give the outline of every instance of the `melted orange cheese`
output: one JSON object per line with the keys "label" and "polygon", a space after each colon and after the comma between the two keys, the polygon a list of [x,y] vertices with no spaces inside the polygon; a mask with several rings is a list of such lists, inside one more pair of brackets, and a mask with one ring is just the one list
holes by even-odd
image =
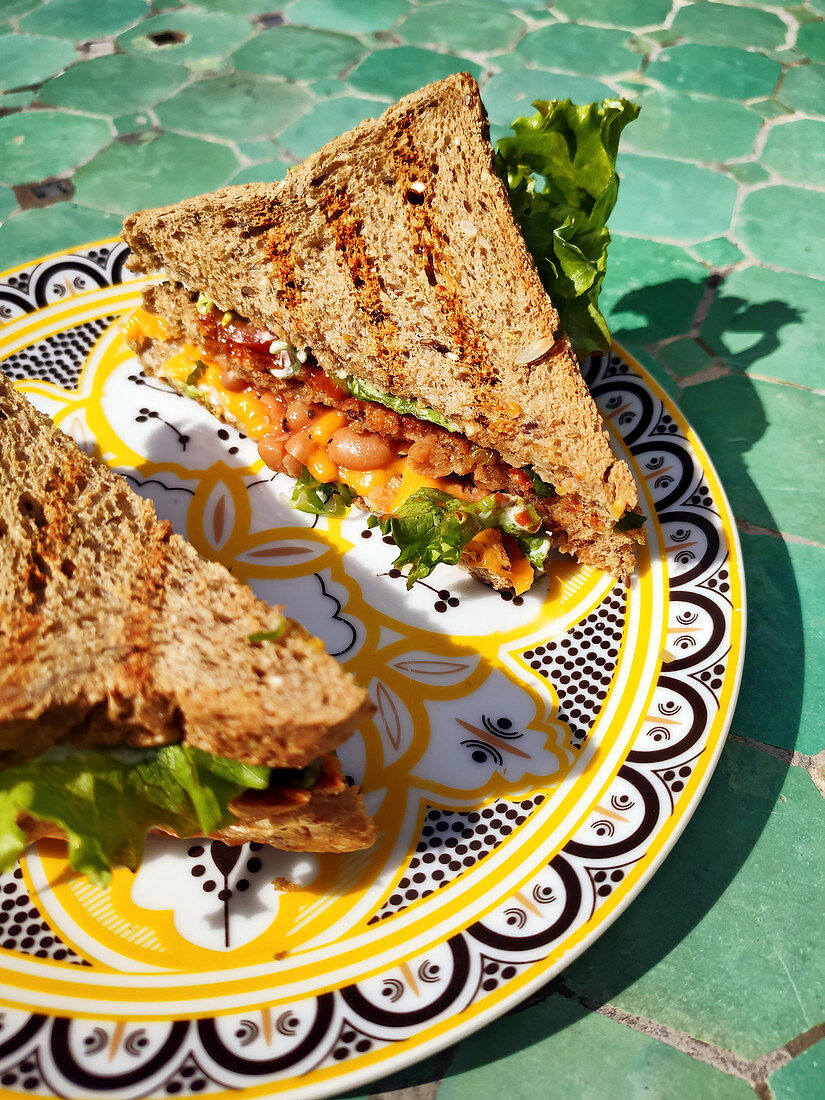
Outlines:
{"label": "melted orange cheese", "polygon": [[[314,445],[303,460],[310,473],[322,483],[344,483],[365,500],[369,500],[395,480],[400,482],[389,503],[388,514],[395,513],[409,497],[421,488],[433,488],[454,496],[459,495],[446,479],[428,477],[410,469],[404,456],[395,458],[385,467],[360,472],[338,466],[328,455],[327,446],[337,430],[348,423],[346,416],[337,410],[331,410],[319,417],[308,431],[309,439]],[[222,385],[220,368],[212,362],[194,345],[186,344],[181,350],[167,359],[161,372],[180,384],[186,384],[200,362],[204,368],[191,383],[252,438],[259,439],[274,429],[272,416],[253,388],[240,392],[229,391]],[[502,577],[519,594],[529,590],[535,580],[532,567],[514,540],[492,529],[481,532],[468,544],[475,552],[476,566]],[[141,334],[155,340],[169,340],[170,330],[164,319],[138,308],[125,324],[126,339],[131,342]],[[510,560],[509,571],[502,566],[499,549],[506,538],[506,553]]]}
{"label": "melted orange cheese", "polygon": [[132,313],[125,324],[125,333],[127,341],[131,342],[138,336],[142,335],[154,340],[164,341],[169,340],[172,334],[169,325],[159,316],[139,308]]}

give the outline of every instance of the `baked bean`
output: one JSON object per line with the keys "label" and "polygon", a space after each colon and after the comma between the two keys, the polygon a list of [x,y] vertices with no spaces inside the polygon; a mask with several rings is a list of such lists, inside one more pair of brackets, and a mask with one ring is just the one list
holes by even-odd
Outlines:
{"label": "baked bean", "polygon": [[230,368],[222,368],[220,372],[220,378],[221,384],[227,391],[236,393],[245,391],[250,385],[247,380]]}
{"label": "baked bean", "polygon": [[379,469],[388,465],[395,457],[395,450],[391,442],[377,433],[358,432],[349,427],[344,427],[334,433],[327,448],[328,455],[333,462],[348,469],[359,471]]}
{"label": "baked bean", "polygon": [[286,452],[304,464],[311,453],[317,449],[317,444],[310,439],[306,430],[301,430],[292,433],[287,440],[285,446]]}
{"label": "baked bean", "polygon": [[267,467],[273,470],[282,470],[285,451],[286,438],[284,432],[275,432],[263,436],[258,443],[258,454]]}
{"label": "baked bean", "polygon": [[319,406],[307,405],[302,398],[296,397],[290,403],[286,413],[286,418],[289,425],[292,430],[296,430],[305,426],[317,415],[317,411],[323,407]]}
{"label": "baked bean", "polygon": [[303,468],[303,463],[286,452],[284,456],[282,465],[285,472],[292,477],[299,477]]}
{"label": "baked bean", "polygon": [[286,414],[286,403],[281,396],[271,391],[263,390],[259,396],[261,402],[264,406],[273,421],[280,424]]}

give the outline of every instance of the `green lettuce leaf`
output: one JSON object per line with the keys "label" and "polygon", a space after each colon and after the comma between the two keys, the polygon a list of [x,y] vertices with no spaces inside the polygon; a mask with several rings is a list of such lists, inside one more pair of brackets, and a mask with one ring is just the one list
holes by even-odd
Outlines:
{"label": "green lettuce leaf", "polygon": [[[536,540],[542,521],[533,507],[519,497],[507,497],[504,504],[491,495],[478,502],[464,502],[437,489],[421,488],[411,495],[395,514],[379,521],[383,533],[391,535],[400,552],[394,563],[396,568],[412,566],[406,580],[408,590],[417,581],[429,575],[438,564],[456,565],[467,543],[482,531],[491,528],[497,528],[521,541]],[[537,542],[531,544],[532,559],[539,560],[540,552]],[[549,549],[549,539],[538,539],[548,543],[541,562]]]}
{"label": "green lettuce leaf", "polygon": [[111,748],[78,751],[57,746],[33,760],[0,772],[0,871],[9,870],[23,851],[26,839],[16,820],[23,812],[38,821],[59,824],[68,836],[70,866],[103,887],[111,880],[110,866],[123,865],[135,871],[141,860],[146,833],[153,827],[167,828],[181,835],[207,835],[234,821],[227,803],[246,789],[265,789],[269,783],[271,769],[238,763],[189,746],[169,745],[150,749]]}
{"label": "green lettuce leaf", "polygon": [[609,347],[610,333],[597,304],[604,276],[610,235],[605,225],[617,199],[619,182],[615,169],[619,140],[623,127],[638,115],[639,106],[624,99],[608,99],[599,104],[575,105],[569,100],[533,102],[538,114],[518,119],[511,125],[515,135],[498,141],[497,166],[509,189],[512,208],[545,287],[559,313],[564,327],[579,357]]}
{"label": "green lettuce leaf", "polygon": [[537,496],[541,499],[547,498],[553,495],[555,491],[553,486],[541,479],[532,467],[528,465],[522,468],[530,479],[532,483]]}
{"label": "green lettuce leaf", "polygon": [[614,531],[619,532],[625,532],[640,528],[646,523],[647,517],[639,513],[631,512],[627,512],[614,526]]}
{"label": "green lettuce leaf", "polygon": [[394,395],[368,382],[350,375],[346,381],[350,393],[360,400],[371,401],[389,408],[402,415],[407,414],[415,416],[419,420],[428,421],[451,431],[460,431],[459,427],[436,410],[425,405],[413,399],[405,398]]}
{"label": "green lettuce leaf", "polygon": [[304,466],[294,488],[291,500],[296,509],[312,514],[335,516],[343,516],[353,501],[354,495],[349,487],[340,483],[321,483]]}
{"label": "green lettuce leaf", "polygon": [[546,559],[552,547],[552,541],[550,536],[538,534],[530,536],[524,536],[518,539],[519,546],[537,574],[544,572],[546,565]]}

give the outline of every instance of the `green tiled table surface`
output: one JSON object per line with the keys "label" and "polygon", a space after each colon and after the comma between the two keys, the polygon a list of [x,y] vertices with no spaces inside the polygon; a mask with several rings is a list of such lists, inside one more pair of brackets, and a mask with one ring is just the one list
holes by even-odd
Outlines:
{"label": "green tiled table surface", "polygon": [[148,4],[143,0],[0,0],[0,270],[117,231],[123,214],[235,182],[275,178],[329,138],[425,82],[464,69],[479,77],[495,138],[538,97],[586,100],[622,93],[644,107],[627,133],[620,164],[623,179],[603,300],[614,334],[663,384],[697,429],[719,470],[738,522],[747,574],[750,626],[743,684],[729,742],[706,795],[678,845],[642,895],[587,953],[531,1000],[451,1049],[355,1095],[412,1100],[674,1097],[825,1097],[825,366],[825,0],[722,3],[675,0],[317,0],[207,0]]}

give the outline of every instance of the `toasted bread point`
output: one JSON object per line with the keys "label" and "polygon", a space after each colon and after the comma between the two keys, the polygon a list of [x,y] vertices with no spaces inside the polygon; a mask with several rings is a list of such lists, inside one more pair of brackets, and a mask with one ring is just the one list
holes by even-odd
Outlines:
{"label": "toasted bread point", "polygon": [[42,414],[30,405],[0,372],[0,451],[4,464],[0,497],[0,756],[7,764],[36,755],[54,743],[155,745],[180,741],[242,762],[299,768],[343,742],[372,710],[366,694],[301,626],[288,620],[279,638],[254,645],[248,636],[278,630],[284,621],[279,609],[269,607],[219,565],[206,560],[157,517],[152,503],[134,494],[125,479],[85,455]]}

